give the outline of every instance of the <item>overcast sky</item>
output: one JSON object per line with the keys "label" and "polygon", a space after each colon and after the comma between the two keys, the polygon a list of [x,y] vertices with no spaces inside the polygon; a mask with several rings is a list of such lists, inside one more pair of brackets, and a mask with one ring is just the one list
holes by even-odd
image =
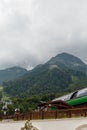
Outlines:
{"label": "overcast sky", "polygon": [[21,66],[29,69],[37,65],[38,64],[43,63],[50,59],[52,57],[60,53],[65,52],[73,54],[76,56],[80,57],[86,64],[87,62],[87,0],[0,0],[0,69],[3,69],[8,67],[17,66]]}

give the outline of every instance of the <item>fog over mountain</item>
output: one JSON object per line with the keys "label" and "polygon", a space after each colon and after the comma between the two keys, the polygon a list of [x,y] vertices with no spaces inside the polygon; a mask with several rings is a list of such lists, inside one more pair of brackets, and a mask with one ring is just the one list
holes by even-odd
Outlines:
{"label": "fog over mountain", "polygon": [[0,3],[0,69],[2,69],[13,66],[19,66],[30,69],[34,67],[39,64],[44,63],[49,60],[52,56],[54,56],[59,53],[66,52],[70,53],[79,57],[86,63],[87,63],[87,56],[86,58],[87,52],[87,9],[86,4],[87,6],[87,1],[85,0],[54,0],[1,0]]}

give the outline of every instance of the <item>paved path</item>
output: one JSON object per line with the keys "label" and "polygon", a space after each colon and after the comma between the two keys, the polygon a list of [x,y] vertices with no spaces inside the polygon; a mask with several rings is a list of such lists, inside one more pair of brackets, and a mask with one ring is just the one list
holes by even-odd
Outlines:
{"label": "paved path", "polygon": [[[39,130],[75,130],[78,126],[83,124],[87,124],[87,118],[75,118],[77,119],[74,118],[72,119],[64,119],[50,120],[39,120],[31,121],[33,126],[37,127]],[[0,122],[0,130],[20,130],[22,126],[23,127],[25,123],[25,121],[20,121],[16,122],[15,120],[15,122],[13,121],[8,120]]]}
{"label": "paved path", "polygon": [[0,122],[0,130],[20,130],[20,128],[24,126],[24,122],[26,121],[21,122],[17,122],[11,121],[7,120],[9,121],[4,121]]}

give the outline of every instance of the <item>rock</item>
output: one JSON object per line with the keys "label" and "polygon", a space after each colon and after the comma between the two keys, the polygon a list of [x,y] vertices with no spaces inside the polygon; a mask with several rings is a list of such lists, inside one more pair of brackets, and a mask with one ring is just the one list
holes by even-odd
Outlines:
{"label": "rock", "polygon": [[39,130],[37,128],[33,126],[31,122],[30,122],[28,119],[25,123],[24,127],[21,128],[21,130]]}

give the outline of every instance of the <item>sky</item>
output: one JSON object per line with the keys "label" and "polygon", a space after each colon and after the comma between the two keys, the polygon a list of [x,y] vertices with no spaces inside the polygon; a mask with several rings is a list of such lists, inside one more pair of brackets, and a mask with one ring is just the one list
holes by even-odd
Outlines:
{"label": "sky", "polygon": [[34,67],[39,64],[42,64],[49,60],[52,57],[63,52],[66,52],[74,55],[80,58],[86,63],[87,63],[87,0],[0,0],[0,69],[2,69],[14,66],[20,66],[28,69],[32,69]]}

